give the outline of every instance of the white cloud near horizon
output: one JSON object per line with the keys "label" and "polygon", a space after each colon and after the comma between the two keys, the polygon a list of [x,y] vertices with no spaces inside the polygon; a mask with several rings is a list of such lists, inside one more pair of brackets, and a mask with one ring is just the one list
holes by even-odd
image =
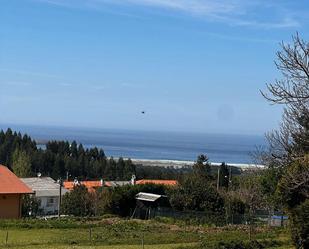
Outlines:
{"label": "white cloud near horizon", "polygon": [[[34,0],[37,1],[59,6],[77,8],[88,8],[99,9],[106,5],[115,5],[140,6],[152,8],[158,8],[182,13],[201,18],[205,18],[211,21],[223,23],[233,26],[245,26],[266,29],[293,28],[301,26],[300,22],[295,17],[295,10],[289,10],[289,8],[285,6],[286,1],[274,1],[270,2],[265,0],[185,0]],[[257,19],[257,16],[261,15],[265,12],[271,13],[270,17]]]}
{"label": "white cloud near horizon", "polygon": [[11,81],[1,82],[0,80],[0,85],[2,84],[10,86],[26,87],[33,85],[31,84],[33,83],[21,81]]}
{"label": "white cloud near horizon", "polygon": [[25,75],[38,77],[51,78],[59,78],[59,76],[58,75],[46,74],[46,73],[30,71],[22,69],[14,69],[0,68],[0,71],[10,73],[21,75]]}

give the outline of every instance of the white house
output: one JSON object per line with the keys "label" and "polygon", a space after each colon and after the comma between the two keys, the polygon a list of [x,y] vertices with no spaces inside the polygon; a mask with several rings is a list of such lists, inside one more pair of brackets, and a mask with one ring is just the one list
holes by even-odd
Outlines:
{"label": "white house", "polygon": [[[57,214],[58,212],[59,199],[60,191],[60,187],[58,183],[56,181],[49,177],[36,177],[32,178],[21,178],[21,179],[28,187],[32,189],[35,193],[36,198],[40,201],[40,205],[39,212],[42,215],[50,215]],[[61,190],[61,195],[65,195],[64,194],[69,191],[62,187]]]}

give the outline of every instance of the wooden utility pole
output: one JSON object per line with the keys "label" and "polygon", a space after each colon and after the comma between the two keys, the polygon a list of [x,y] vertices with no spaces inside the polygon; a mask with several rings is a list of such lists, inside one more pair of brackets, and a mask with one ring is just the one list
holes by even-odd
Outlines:
{"label": "wooden utility pole", "polygon": [[61,207],[61,201],[62,197],[61,199],[62,195],[62,180],[61,178],[57,181],[59,181],[59,193],[58,208],[58,217],[60,220],[61,209],[60,211]]}
{"label": "wooden utility pole", "polygon": [[229,166],[229,173],[228,186],[228,192],[230,190],[230,186],[232,181],[231,182],[232,172],[232,168],[233,167]]}
{"label": "wooden utility pole", "polygon": [[217,192],[219,190],[219,186],[220,176],[220,167],[219,165],[218,169],[217,173],[218,171],[217,176]]}

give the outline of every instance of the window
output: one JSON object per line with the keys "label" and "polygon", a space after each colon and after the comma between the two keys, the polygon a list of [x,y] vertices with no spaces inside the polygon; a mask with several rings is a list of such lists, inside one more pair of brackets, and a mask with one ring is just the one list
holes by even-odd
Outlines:
{"label": "window", "polygon": [[48,199],[47,197],[47,202],[46,206],[49,207],[50,207],[54,206],[55,200],[53,197],[49,197]]}

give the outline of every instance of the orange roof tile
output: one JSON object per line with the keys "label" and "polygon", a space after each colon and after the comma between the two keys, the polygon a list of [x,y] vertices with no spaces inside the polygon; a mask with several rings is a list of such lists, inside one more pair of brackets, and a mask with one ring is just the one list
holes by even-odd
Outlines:
{"label": "orange roof tile", "polygon": [[102,185],[101,181],[82,181],[81,184],[82,184],[88,188],[93,188],[102,187]]}
{"label": "orange roof tile", "polygon": [[64,181],[63,184],[64,188],[68,189],[69,190],[73,189],[74,187],[74,182],[72,181]]}
{"label": "orange roof tile", "polygon": [[136,183],[137,185],[144,184],[152,184],[163,185],[174,186],[178,184],[178,181],[174,180],[153,180],[144,179],[140,180],[137,180]]}
{"label": "orange roof tile", "polygon": [[[89,190],[94,188],[98,188],[102,186],[101,181],[79,181],[79,184],[83,185]],[[67,190],[72,190],[74,187],[74,182],[72,181],[64,181],[63,184],[64,188],[69,189]]]}
{"label": "orange roof tile", "polygon": [[6,167],[2,165],[0,165],[0,194],[28,194],[35,193],[25,184],[12,172]]}

